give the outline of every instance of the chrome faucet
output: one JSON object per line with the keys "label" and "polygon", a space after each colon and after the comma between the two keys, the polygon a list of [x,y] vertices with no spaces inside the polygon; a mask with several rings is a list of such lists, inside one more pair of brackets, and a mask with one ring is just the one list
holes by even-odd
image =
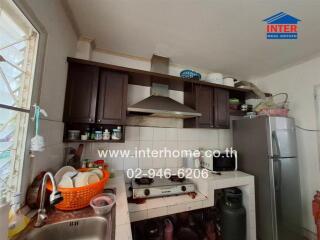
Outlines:
{"label": "chrome faucet", "polygon": [[60,194],[62,193],[57,190],[57,186],[52,173],[50,172],[46,172],[44,176],[43,176],[41,192],[40,199],[40,207],[38,210],[38,214],[36,223],[33,225],[36,227],[40,227],[44,225],[45,225],[45,221],[48,217],[47,218],[46,210],[44,206],[45,200],[46,185],[48,177],[49,177],[52,184],[53,190],[49,197],[50,205],[54,205],[62,201],[63,199],[62,195]]}

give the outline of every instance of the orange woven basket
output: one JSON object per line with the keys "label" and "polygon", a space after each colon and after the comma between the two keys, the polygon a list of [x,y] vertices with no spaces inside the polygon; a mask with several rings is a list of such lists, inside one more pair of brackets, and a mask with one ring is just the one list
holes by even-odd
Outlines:
{"label": "orange woven basket", "polygon": [[[56,208],[60,210],[66,210],[68,211],[80,209],[86,207],[90,204],[90,201],[94,196],[103,192],[105,185],[108,181],[110,176],[110,172],[103,170],[103,177],[99,182],[85,186],[81,187],[73,188],[63,188],[59,187],[58,190],[62,193],[63,199],[63,201],[58,204],[55,205]],[[52,186],[51,182],[47,182],[47,189],[52,192]],[[85,168],[84,168],[83,169],[79,169],[80,172],[85,172],[89,170]]]}

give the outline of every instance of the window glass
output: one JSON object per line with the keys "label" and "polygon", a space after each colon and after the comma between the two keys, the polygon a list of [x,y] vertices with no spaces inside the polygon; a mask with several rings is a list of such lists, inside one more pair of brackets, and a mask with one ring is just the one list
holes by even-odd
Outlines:
{"label": "window glass", "polygon": [[30,117],[30,105],[33,87],[34,73],[39,35],[28,20],[23,15],[13,2],[8,0],[2,0],[0,7],[0,199],[4,197],[10,199],[11,193],[18,192],[20,188],[20,184],[26,145],[28,124]]}

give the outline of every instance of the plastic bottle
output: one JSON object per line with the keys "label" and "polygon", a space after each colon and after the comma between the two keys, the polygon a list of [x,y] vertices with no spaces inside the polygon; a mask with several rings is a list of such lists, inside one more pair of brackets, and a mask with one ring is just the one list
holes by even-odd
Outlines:
{"label": "plastic bottle", "polygon": [[25,229],[30,221],[30,219],[22,214],[19,210],[21,202],[21,194],[19,193],[14,193],[12,197],[12,205],[11,209],[9,213],[9,224],[8,235],[10,239],[12,238]]}

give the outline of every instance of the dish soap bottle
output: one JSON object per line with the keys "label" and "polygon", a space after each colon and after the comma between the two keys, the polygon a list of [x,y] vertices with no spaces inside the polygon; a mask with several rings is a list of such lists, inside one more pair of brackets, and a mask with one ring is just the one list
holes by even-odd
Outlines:
{"label": "dish soap bottle", "polygon": [[23,215],[21,211],[19,210],[21,202],[21,195],[20,193],[16,193],[13,195],[12,202],[13,204],[10,210],[9,215],[9,224],[8,235],[9,239],[13,238],[15,236],[26,228],[30,221],[30,220],[27,216]]}

